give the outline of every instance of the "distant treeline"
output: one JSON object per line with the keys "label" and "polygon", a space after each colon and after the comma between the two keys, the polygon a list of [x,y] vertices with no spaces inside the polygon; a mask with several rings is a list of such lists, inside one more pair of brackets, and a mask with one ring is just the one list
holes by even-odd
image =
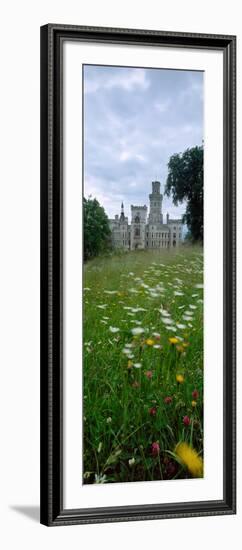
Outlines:
{"label": "distant treeline", "polygon": [[92,258],[106,251],[111,248],[111,232],[109,227],[108,218],[103,207],[99,203],[96,198],[87,197],[88,199],[84,198],[83,203],[84,232],[84,261]]}

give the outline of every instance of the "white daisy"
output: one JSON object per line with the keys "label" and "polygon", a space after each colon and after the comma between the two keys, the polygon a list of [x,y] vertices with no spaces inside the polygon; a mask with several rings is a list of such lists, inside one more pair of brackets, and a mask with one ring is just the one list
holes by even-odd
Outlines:
{"label": "white daisy", "polygon": [[112,333],[116,333],[120,331],[120,329],[119,328],[110,326],[109,329],[110,332]]}
{"label": "white daisy", "polygon": [[134,335],[142,335],[140,334],[144,333],[144,329],[141,327],[135,327],[131,329],[131,333]]}

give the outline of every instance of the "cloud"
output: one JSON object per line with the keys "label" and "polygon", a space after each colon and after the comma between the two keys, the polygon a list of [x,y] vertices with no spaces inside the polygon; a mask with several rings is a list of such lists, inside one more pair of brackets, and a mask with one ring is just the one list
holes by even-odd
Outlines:
{"label": "cloud", "polygon": [[166,100],[162,103],[163,102],[159,102],[155,103],[155,108],[158,112],[163,113],[167,112],[167,111],[171,106],[171,102],[168,98],[168,100]]}
{"label": "cloud", "polygon": [[[102,89],[107,90],[111,90],[115,88],[118,88],[128,92],[132,91],[137,88],[144,90],[148,88],[150,84],[145,69],[132,69],[120,68],[118,69],[113,69],[113,71],[107,78],[105,74],[100,77],[92,73],[84,79],[84,93],[95,93]],[[85,66],[85,71],[86,73],[87,66]]]}
{"label": "cloud", "polygon": [[133,151],[127,150],[123,150],[120,156],[120,160],[123,162],[125,162],[129,160],[136,160],[140,162],[146,162],[146,158],[141,154],[132,152]]}

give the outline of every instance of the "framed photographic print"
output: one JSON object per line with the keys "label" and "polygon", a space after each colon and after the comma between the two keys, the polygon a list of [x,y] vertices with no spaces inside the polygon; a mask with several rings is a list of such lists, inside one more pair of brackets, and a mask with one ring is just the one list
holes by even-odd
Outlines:
{"label": "framed photographic print", "polygon": [[60,525],[198,516],[235,513],[235,397],[235,236],[236,124],[235,120],[236,82],[236,37],[227,36],[140,30],[87,27],[51,24],[41,27],[41,522],[46,525]]}

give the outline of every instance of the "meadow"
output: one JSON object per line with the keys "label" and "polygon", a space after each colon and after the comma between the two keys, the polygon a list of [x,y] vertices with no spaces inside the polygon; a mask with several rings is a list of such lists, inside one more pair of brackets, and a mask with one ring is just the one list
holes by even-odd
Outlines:
{"label": "meadow", "polygon": [[98,483],[179,479],[203,476],[203,251],[201,247],[183,246],[175,250],[153,251],[136,251],[94,259],[84,265],[84,299],[83,404],[83,483]]}

